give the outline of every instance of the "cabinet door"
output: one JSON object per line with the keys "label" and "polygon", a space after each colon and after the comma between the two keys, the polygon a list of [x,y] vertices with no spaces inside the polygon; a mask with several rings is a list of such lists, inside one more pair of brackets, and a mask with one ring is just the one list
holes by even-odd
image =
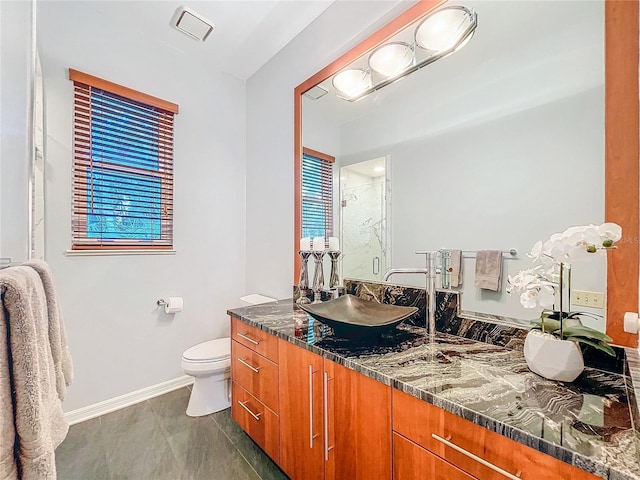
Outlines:
{"label": "cabinet door", "polygon": [[327,443],[325,448],[326,462],[326,480],[384,480],[392,478],[391,413],[391,387],[325,359],[324,364],[327,416],[326,420],[328,427]]}
{"label": "cabinet door", "polygon": [[322,357],[280,339],[279,349],[280,419],[280,466],[292,480],[322,480],[324,476],[323,442],[322,365]]}
{"label": "cabinet door", "polygon": [[474,478],[425,449],[395,433],[393,435],[393,476],[394,480],[415,480],[418,478],[422,478],[430,480],[474,480]]}

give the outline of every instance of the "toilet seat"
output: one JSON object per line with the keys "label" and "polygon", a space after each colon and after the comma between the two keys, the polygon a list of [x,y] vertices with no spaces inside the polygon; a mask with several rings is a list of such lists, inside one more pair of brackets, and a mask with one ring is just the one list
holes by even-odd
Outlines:
{"label": "toilet seat", "polygon": [[204,342],[187,349],[183,354],[183,360],[190,363],[207,363],[223,361],[229,359],[231,354],[231,345],[230,338],[227,337]]}

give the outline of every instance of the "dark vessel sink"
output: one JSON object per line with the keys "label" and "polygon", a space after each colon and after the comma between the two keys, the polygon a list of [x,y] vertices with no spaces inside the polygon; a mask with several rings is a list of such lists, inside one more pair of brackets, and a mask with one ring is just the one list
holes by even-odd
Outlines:
{"label": "dark vessel sink", "polygon": [[320,303],[298,305],[317,320],[333,328],[335,334],[341,336],[375,336],[394,328],[403,321],[416,313],[419,308],[384,304],[359,298],[349,294],[336,299]]}

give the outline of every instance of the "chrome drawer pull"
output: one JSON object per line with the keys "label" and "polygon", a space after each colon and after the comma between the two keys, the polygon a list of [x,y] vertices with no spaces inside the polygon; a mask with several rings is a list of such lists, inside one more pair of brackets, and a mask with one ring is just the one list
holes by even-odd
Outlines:
{"label": "chrome drawer pull", "polygon": [[238,363],[239,362],[250,369],[251,370],[256,373],[258,373],[260,372],[260,368],[259,367],[255,367],[251,365],[242,359],[241,358],[237,358]]}
{"label": "chrome drawer pull", "polygon": [[474,454],[451,442],[449,440],[451,437],[445,439],[434,433],[431,433],[432,438],[438,441],[464,455],[472,459],[490,469],[502,475],[511,480],[521,480],[519,471],[514,475],[493,464]]}
{"label": "chrome drawer pull", "polygon": [[328,407],[328,397],[329,393],[328,388],[328,382],[333,380],[328,377],[328,372],[324,371],[324,414],[323,418],[324,428],[324,450],[325,461],[329,461],[329,452],[335,447],[329,446],[328,429],[328,421],[329,423],[328,414],[329,416]]}
{"label": "chrome drawer pull", "polygon": [[314,437],[313,430],[313,367],[310,363],[309,368],[309,430],[310,448],[313,449],[313,441]]}
{"label": "chrome drawer pull", "polygon": [[260,344],[260,341],[255,340],[246,335],[241,333],[237,333],[237,335],[253,344],[257,346],[258,345]]}
{"label": "chrome drawer pull", "polygon": [[248,404],[248,401],[243,402],[238,400],[238,403],[251,415],[258,421],[260,420],[260,417],[261,413],[257,413],[257,414],[251,411],[246,405],[247,402]]}

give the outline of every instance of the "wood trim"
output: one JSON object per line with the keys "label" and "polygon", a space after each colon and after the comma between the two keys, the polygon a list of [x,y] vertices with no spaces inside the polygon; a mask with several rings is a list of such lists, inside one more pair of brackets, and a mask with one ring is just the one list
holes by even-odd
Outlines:
{"label": "wood trim", "polygon": [[442,4],[445,0],[420,0],[419,2],[404,12],[327,66],[296,87],[294,91],[294,241],[293,246],[294,260],[293,283],[297,284],[299,279],[300,261],[297,248],[301,237],[302,220],[301,197],[301,169],[302,147],[302,94],[314,86],[336,73],[356,59],[370,51],[397,33],[409,24],[417,20]]}
{"label": "wood trim", "polygon": [[179,107],[177,104],[152,96],[106,80],[69,68],[69,79],[73,81],[81,83],[105,90],[118,95],[168,111],[178,115]]}
{"label": "wood trim", "polygon": [[294,98],[294,225],[293,254],[294,258],[293,281],[293,285],[298,285],[301,265],[301,260],[298,251],[299,242],[302,237],[302,181],[301,177],[302,159],[302,95],[298,91],[299,87],[295,89]]}
{"label": "wood trim", "polygon": [[304,147],[303,148],[302,150],[304,155],[308,155],[331,163],[335,163],[335,157],[323,153],[315,150]]}
{"label": "wood trim", "polygon": [[144,245],[117,245],[111,246],[97,242],[94,244],[84,244],[72,245],[71,250],[75,251],[78,250],[173,250],[173,245],[152,245],[148,244]]}
{"label": "wood trim", "polygon": [[639,16],[638,1],[607,0],[605,4],[605,209],[605,221],[619,223],[623,229],[623,238],[618,244],[618,249],[608,253],[607,296],[607,332],[616,344],[637,347],[638,335],[625,333],[623,329],[623,317],[625,312],[638,312],[639,252],[638,240],[639,236],[639,101],[638,79],[639,33],[638,24]]}

